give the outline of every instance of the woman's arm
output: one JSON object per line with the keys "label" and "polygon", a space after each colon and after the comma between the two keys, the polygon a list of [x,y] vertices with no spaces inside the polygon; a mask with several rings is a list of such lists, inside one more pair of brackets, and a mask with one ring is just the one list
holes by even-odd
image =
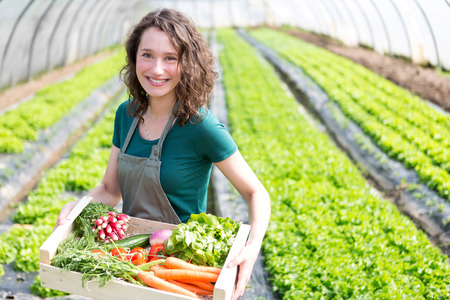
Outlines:
{"label": "woman's arm", "polygon": [[[121,194],[118,177],[117,159],[120,149],[114,146],[112,146],[111,152],[103,179],[101,183],[90,192],[86,195],[93,197],[93,202],[101,202],[106,205],[113,207],[119,203],[121,199]],[[65,223],[66,218],[70,212],[78,203],[81,200],[79,199],[68,203],[64,205],[59,214],[58,218],[56,222],[55,228]]]}
{"label": "woman's arm", "polygon": [[113,145],[111,151],[110,155],[104,176],[102,182],[98,186],[88,193],[88,197],[89,196],[93,197],[95,202],[101,202],[106,205],[113,207],[119,203],[121,199],[121,193],[119,184],[118,173],[117,159],[120,149]]}
{"label": "woman's arm", "polygon": [[250,277],[255,262],[259,253],[263,239],[269,223],[271,211],[270,198],[266,190],[247,163],[238,150],[228,158],[220,162],[215,164],[219,169],[227,178],[247,202],[249,209],[249,221],[251,229],[247,243],[239,255],[230,261],[229,268],[238,265],[240,266],[236,288],[232,300],[236,299],[241,296]]}

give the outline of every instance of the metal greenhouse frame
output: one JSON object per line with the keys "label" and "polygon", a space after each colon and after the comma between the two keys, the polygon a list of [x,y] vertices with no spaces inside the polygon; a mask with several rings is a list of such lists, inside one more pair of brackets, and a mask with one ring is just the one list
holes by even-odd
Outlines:
{"label": "metal greenhouse frame", "polygon": [[182,11],[192,17],[198,26],[203,28],[256,26],[260,25],[289,26],[331,37],[347,45],[368,47],[383,55],[404,57],[418,64],[435,66],[440,69],[450,70],[450,39],[447,31],[450,26],[450,4],[448,0],[431,1],[421,0],[344,0],[340,1],[324,0],[311,1],[303,0],[286,0],[280,1],[258,0],[144,0],[121,1],[117,0],[29,0],[25,1],[4,0],[0,2],[0,89],[13,86],[20,82],[30,80],[37,75],[80,60],[121,42],[128,29],[147,11],[160,7],[171,7]]}

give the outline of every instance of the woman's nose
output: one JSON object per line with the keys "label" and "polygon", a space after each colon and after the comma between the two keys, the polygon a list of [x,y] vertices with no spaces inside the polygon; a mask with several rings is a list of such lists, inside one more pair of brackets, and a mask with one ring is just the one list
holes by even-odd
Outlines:
{"label": "woman's nose", "polygon": [[163,72],[163,62],[159,59],[155,59],[153,65],[153,72],[156,74],[162,74]]}

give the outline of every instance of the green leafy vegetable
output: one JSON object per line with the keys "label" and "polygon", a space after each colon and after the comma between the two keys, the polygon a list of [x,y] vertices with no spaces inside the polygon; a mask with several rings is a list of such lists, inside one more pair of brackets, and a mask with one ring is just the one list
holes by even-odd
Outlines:
{"label": "green leafy vegetable", "polygon": [[168,241],[165,249],[167,254],[173,254],[179,258],[193,263],[199,265],[205,265],[218,267],[222,267],[233,243],[238,230],[239,230],[240,224],[229,218],[223,218],[208,214],[203,213],[199,214],[192,214],[189,220],[185,223],[178,225],[172,232],[172,234]]}
{"label": "green leafy vegetable", "polygon": [[82,286],[87,281],[93,281],[100,282],[100,287],[104,286],[111,280],[115,278],[121,278],[140,285],[131,275],[136,268],[132,263],[125,261],[121,261],[108,254],[104,255],[98,255],[91,250],[98,249],[98,243],[96,243],[92,237],[86,236],[78,238],[72,233],[65,242],[61,243],[58,249],[58,253],[51,261],[52,265],[67,271],[73,271],[82,273]]}
{"label": "green leafy vegetable", "polygon": [[53,289],[42,287],[40,277],[41,276],[37,275],[34,280],[31,286],[30,287],[31,292],[35,295],[39,296],[43,298],[58,297],[69,295],[68,293],[59,291]]}
{"label": "green leafy vegetable", "polygon": [[23,152],[26,141],[31,142],[36,141],[39,136],[39,130],[46,129],[53,125],[65,115],[69,113],[71,109],[84,100],[96,89],[108,80],[116,76],[123,62],[124,53],[122,49],[109,57],[95,64],[86,67],[69,79],[45,87],[37,92],[32,99],[20,104],[17,108],[8,111],[0,117],[0,153],[18,153]]}
{"label": "green leafy vegetable", "polygon": [[0,235],[0,259],[0,263],[7,264],[14,261],[14,268],[16,271],[27,272],[35,272],[39,270],[39,248],[44,240],[49,236],[52,230],[52,226],[42,225],[37,226],[25,225],[15,225],[7,232]]}
{"label": "green leafy vegetable", "polygon": [[408,168],[416,171],[422,182],[438,192],[440,196],[450,201],[450,156],[448,150],[450,146],[450,118],[444,114],[427,105],[425,101],[365,68],[333,53],[300,40],[282,32],[269,29],[259,29],[250,32],[252,36],[267,46],[272,48],[294,65],[301,67],[328,95],[330,99],[337,104],[345,115],[356,123],[388,156],[401,162]]}
{"label": "green leafy vegetable", "polygon": [[[312,126],[299,112],[296,100],[285,92],[276,73],[251,47],[231,29],[220,29],[217,36],[221,43],[220,61],[223,72],[223,82],[226,90],[229,121],[232,135],[244,155],[270,193],[272,201],[271,221],[263,243],[264,260],[274,290],[283,300],[294,299],[450,299],[450,283],[448,257],[430,243],[425,234],[419,231],[413,222],[399,212],[393,204],[373,194],[358,169],[327,137]],[[316,63],[320,57],[311,60],[312,55],[296,46],[289,47],[290,38],[281,40],[275,34],[264,40],[291,49],[292,57],[297,56]],[[341,77],[331,78],[326,74],[323,78],[335,83]],[[325,71],[331,69],[330,64],[318,63]],[[267,122],[267,115],[271,115],[271,122]]]}

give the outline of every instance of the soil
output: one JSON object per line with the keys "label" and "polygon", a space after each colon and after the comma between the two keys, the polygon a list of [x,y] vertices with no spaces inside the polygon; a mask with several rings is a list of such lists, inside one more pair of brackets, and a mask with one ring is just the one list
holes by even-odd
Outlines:
{"label": "soil", "polygon": [[351,47],[345,46],[334,40],[326,37],[296,30],[286,30],[287,33],[300,38],[305,41],[324,48],[334,53],[345,57],[379,74],[398,85],[418,95],[423,99],[431,102],[440,107],[445,111],[450,112],[450,77],[441,76],[434,68],[425,67],[408,62],[404,59],[385,56],[364,48],[358,47]]}

